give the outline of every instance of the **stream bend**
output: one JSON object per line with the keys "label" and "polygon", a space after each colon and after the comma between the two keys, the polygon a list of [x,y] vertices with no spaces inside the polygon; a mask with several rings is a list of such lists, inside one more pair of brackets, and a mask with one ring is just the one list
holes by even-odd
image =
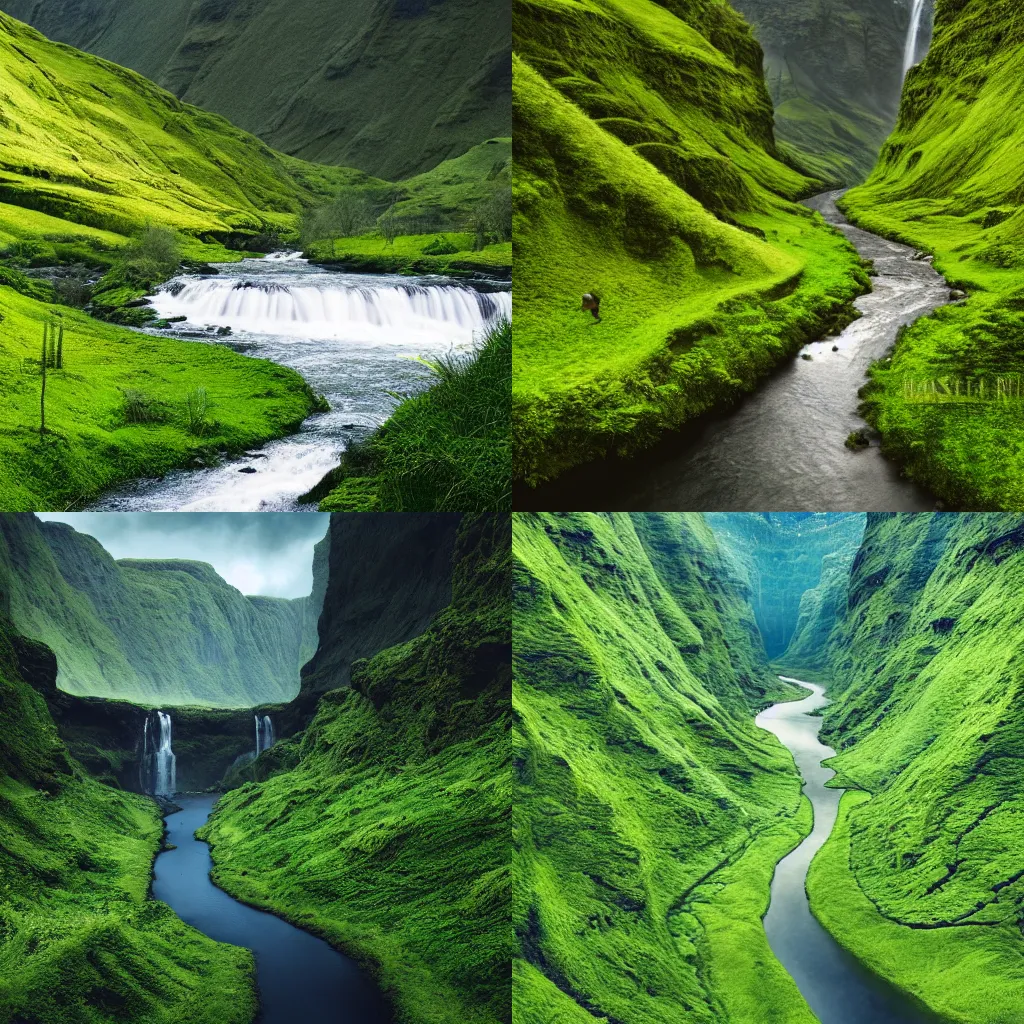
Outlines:
{"label": "stream bend", "polygon": [[936,1024],[938,1018],[928,1013],[881,978],[871,972],[835,941],[811,912],[805,886],[810,862],[832,832],[843,790],[825,787],[836,772],[820,763],[836,753],[817,739],[821,721],[814,713],[829,703],[822,685],[781,677],[813,691],[803,700],[774,704],[756,717],[756,724],[776,735],[791,752],[804,780],[804,792],[811,802],[814,813],[813,829],[809,836],[777,865],[771,888],[770,906],[763,922],[772,951],[793,978],[809,1006],[823,1024]]}
{"label": "stream bend", "polygon": [[168,904],[182,920],[215,940],[249,948],[254,953],[261,1009],[256,1022],[262,1024],[391,1024],[391,1015],[382,994],[358,965],[322,940],[273,915],[238,902],[210,881],[211,860],[208,845],[194,838],[194,832],[206,823],[219,794],[176,796],[182,810],[167,816],[168,841],[178,848],[161,852],[156,859],[152,896]]}

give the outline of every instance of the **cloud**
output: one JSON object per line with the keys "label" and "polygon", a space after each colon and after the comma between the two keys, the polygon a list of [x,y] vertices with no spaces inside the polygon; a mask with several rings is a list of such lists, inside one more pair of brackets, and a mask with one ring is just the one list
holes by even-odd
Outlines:
{"label": "cloud", "polygon": [[40,520],[60,520],[95,538],[116,558],[186,558],[210,563],[223,578],[244,593],[286,597],[304,596],[311,591],[313,546],[326,534],[329,516],[317,513],[250,513],[96,512],[92,513],[39,513]]}

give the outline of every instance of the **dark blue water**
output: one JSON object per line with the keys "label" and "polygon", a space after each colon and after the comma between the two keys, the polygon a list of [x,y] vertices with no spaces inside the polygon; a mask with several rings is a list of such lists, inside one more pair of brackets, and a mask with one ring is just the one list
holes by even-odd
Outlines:
{"label": "dark blue water", "polygon": [[152,895],[168,904],[186,922],[216,940],[250,948],[255,955],[261,1008],[258,1024],[391,1024],[392,1016],[379,990],[358,965],[318,938],[291,925],[281,919],[241,904],[213,885],[209,877],[211,862],[208,846],[194,838],[194,832],[205,823],[218,796],[214,795],[178,796],[177,801],[184,809],[167,817],[168,841],[178,848],[157,855]]}
{"label": "dark blue water", "polygon": [[774,733],[792,753],[804,781],[804,792],[811,802],[814,812],[813,830],[803,843],[778,863],[772,883],[770,906],[763,922],[772,951],[797,983],[801,993],[822,1024],[937,1024],[940,1020],[862,965],[857,959],[839,945],[811,913],[805,888],[806,876],[813,857],[826,841],[835,823],[842,791],[825,785],[836,773],[820,763],[836,753],[817,739],[822,720],[812,714],[829,703],[821,686],[791,679],[814,692],[804,700],[773,705],[757,716],[756,724]]}

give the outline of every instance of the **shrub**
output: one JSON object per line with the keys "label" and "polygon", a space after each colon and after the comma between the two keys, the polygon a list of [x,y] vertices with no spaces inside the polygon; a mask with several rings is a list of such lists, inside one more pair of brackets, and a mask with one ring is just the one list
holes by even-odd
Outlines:
{"label": "shrub", "polygon": [[374,223],[374,212],[371,205],[363,195],[351,192],[343,192],[330,203],[324,206],[307,209],[303,214],[300,226],[300,236],[302,247],[307,247],[315,241],[358,235],[368,230]]}
{"label": "shrub", "polygon": [[165,405],[138,389],[123,388],[122,420],[125,424],[134,425],[166,422],[168,418],[168,411]]}
{"label": "shrub", "polygon": [[445,237],[440,235],[422,249],[424,255],[448,255],[456,253],[459,251],[458,247]]}
{"label": "shrub", "polygon": [[112,271],[111,280],[103,283],[107,289],[117,284],[124,284],[147,291],[176,274],[181,264],[180,246],[176,234],[168,228],[149,227],[145,232],[131,241],[123,250]]}
{"label": "shrub", "polygon": [[201,438],[210,425],[207,419],[208,407],[208,398],[205,388],[194,388],[186,394],[185,407],[186,429],[191,433]]}
{"label": "shrub", "polygon": [[83,307],[90,301],[92,291],[85,273],[73,273],[66,276],[57,278],[53,282],[53,286],[56,302],[63,305],[79,308]]}

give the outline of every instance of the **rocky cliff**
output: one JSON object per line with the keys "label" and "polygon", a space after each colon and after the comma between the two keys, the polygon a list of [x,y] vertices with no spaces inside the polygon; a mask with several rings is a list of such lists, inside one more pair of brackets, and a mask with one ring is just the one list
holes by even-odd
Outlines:
{"label": "rocky cliff", "polygon": [[791,692],[769,671],[745,592],[700,514],[517,514],[514,535],[514,872],[513,919],[519,946],[512,973],[518,1020],[525,1024],[602,1019],[630,1024],[720,1024],[723,1020],[812,1021],[791,979],[770,953],[761,921],[776,860],[797,843],[808,822],[801,815],[800,785],[790,758],[774,737],[754,726],[754,709]]}
{"label": "rocky cliff", "polygon": [[[57,659],[59,688],[73,694],[114,698],[152,706],[189,705],[240,707],[287,701],[298,692],[299,670],[315,645],[316,597],[326,585],[322,578],[314,587],[314,597],[293,600],[246,597],[222,580],[208,564],[178,560],[114,560],[94,539],[63,523],[41,522],[32,514],[0,515],[0,562],[5,568],[11,619],[24,634],[50,645]],[[323,569],[325,551],[317,562]]]}
{"label": "rocky cliff", "polygon": [[853,565],[847,608],[830,642],[833,705],[825,713],[823,736],[840,752],[834,763],[841,783],[854,791],[844,796],[839,825],[812,869],[809,886],[814,910],[842,943],[950,1020],[1009,1021],[1019,1014],[1024,943],[1020,928],[1024,898],[1024,832],[1022,828],[1024,717],[1020,668],[1024,658],[1024,516],[992,514],[869,514],[864,542]]}
{"label": "rocky cliff", "polygon": [[56,39],[138,71],[186,102],[220,113],[281,151],[313,161],[355,167],[390,180],[408,177],[459,155],[490,138],[510,135],[510,9],[482,0],[350,0],[342,5],[325,0],[251,0],[245,4],[224,0],[167,0],[156,5],[146,0],[1,0],[2,9]]}

